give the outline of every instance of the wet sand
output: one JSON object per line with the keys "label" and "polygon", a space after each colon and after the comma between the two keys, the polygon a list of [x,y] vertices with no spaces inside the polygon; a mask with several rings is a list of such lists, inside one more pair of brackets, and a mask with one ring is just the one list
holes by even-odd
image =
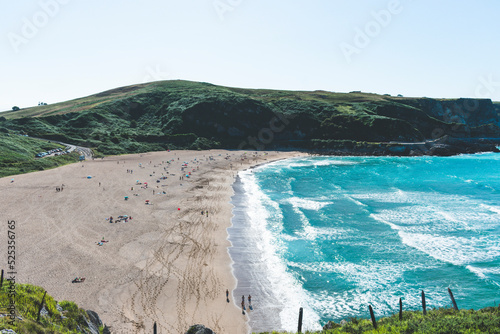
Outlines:
{"label": "wet sand", "polygon": [[[231,226],[232,206],[229,202],[233,193],[231,186],[238,170],[274,160],[300,155],[295,152],[251,152],[212,150],[208,151],[182,151],[160,152],[110,157],[77,163],[55,169],[0,179],[0,208],[3,221],[14,220],[16,228],[16,281],[42,286],[57,300],[72,300],[82,308],[96,311],[114,333],[152,333],[153,322],[157,322],[159,333],[184,334],[191,325],[202,324],[221,334],[249,333],[247,318],[238,306],[242,299],[233,301],[231,292],[236,286],[227,249],[230,245],[226,229]],[[7,241],[7,223],[0,226],[0,237]],[[74,277],[86,277],[84,283],[70,283]],[[133,217],[126,222],[115,220],[121,215]],[[226,302],[226,288],[230,291],[230,303]],[[190,171],[191,177],[178,180]],[[112,224],[106,219],[111,216],[115,219]],[[109,242],[98,245],[103,238]],[[184,161],[188,166],[181,172]],[[55,191],[63,185],[63,191]]]}

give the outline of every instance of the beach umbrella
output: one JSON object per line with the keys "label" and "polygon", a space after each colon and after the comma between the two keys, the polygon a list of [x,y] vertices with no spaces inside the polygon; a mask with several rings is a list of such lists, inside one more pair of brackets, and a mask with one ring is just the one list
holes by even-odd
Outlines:
{"label": "beach umbrella", "polygon": [[180,208],[178,208],[178,211],[180,211]]}
{"label": "beach umbrella", "polygon": [[130,197],[126,196],[124,198],[125,200],[129,200],[127,199]]}
{"label": "beach umbrella", "polygon": [[151,201],[147,200],[144,202],[148,203]]}

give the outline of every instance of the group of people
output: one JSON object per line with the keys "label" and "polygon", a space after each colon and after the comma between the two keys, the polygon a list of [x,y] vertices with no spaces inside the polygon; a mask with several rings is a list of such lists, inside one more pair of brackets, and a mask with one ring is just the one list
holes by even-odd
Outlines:
{"label": "group of people", "polygon": [[[246,307],[245,304],[245,297],[243,294],[242,297],[241,306],[242,310],[242,314],[245,314]],[[252,296],[249,294],[247,298],[248,300],[248,305],[250,310],[253,310],[252,301]],[[229,291],[230,290],[226,289],[226,300],[228,303],[230,302],[229,297]]]}
{"label": "group of people", "polygon": [[[246,310],[245,303],[245,297],[246,296],[242,295],[241,308],[242,306],[242,314],[246,314],[245,313],[244,311]],[[253,310],[253,308],[251,302],[251,295],[248,295],[248,299],[249,309],[252,310]]]}
{"label": "group of people", "polygon": [[98,244],[96,245],[101,246],[105,243],[109,242],[109,241],[104,239],[104,237],[102,237],[101,241],[96,243]]}

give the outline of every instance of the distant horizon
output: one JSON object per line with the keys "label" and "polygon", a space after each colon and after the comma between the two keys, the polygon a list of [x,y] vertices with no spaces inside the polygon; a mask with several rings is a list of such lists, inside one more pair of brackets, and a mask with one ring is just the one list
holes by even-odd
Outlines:
{"label": "distant horizon", "polygon": [[129,1],[119,3],[90,0],[83,2],[71,0],[28,0],[8,3],[0,14],[0,46],[3,51],[0,55],[0,110],[8,111],[14,106],[29,108],[41,102],[52,104],[94,94],[114,88],[155,81],[179,79],[231,87],[301,91],[323,90],[333,92],[363,91],[381,95],[439,98],[487,98],[500,102],[500,69],[497,64],[500,47],[495,41],[500,30],[500,22],[496,17],[500,9],[500,2],[486,1],[480,3],[446,0],[435,2],[428,0],[361,0],[354,2],[339,0],[288,1],[242,0],[194,0],[187,2],[168,0],[150,0],[140,3]]}

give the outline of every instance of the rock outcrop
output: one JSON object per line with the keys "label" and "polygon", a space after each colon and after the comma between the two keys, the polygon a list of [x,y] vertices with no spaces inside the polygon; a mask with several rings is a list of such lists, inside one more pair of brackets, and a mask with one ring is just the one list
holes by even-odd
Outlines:
{"label": "rock outcrop", "polygon": [[197,324],[198,325],[191,326],[187,332],[185,333],[188,334],[216,334],[210,329],[205,327],[205,326]]}

